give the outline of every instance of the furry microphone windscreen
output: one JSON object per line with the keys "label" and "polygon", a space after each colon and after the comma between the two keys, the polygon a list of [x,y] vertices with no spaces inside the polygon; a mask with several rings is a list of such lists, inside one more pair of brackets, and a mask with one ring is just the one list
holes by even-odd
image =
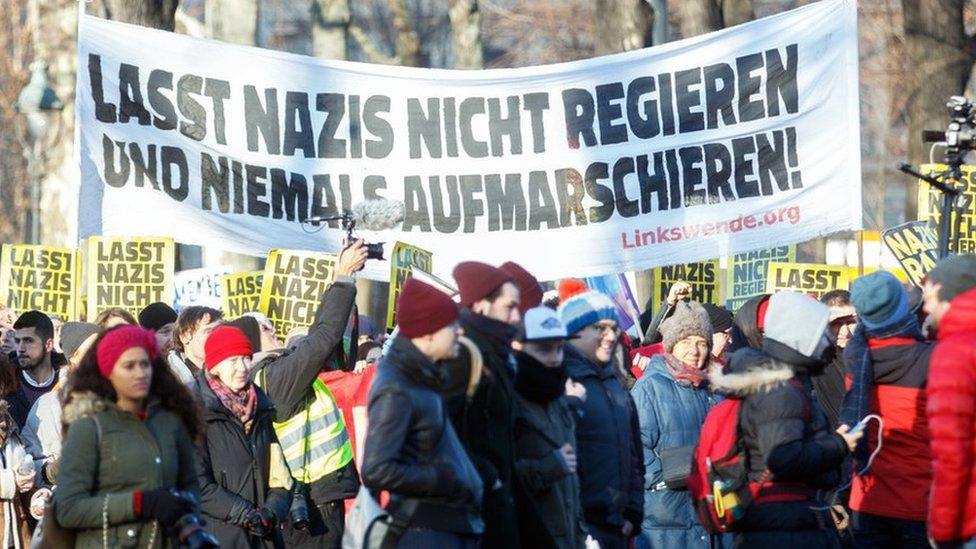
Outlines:
{"label": "furry microphone windscreen", "polygon": [[352,207],[352,216],[356,223],[357,228],[370,231],[381,231],[395,228],[404,221],[404,204],[399,201],[384,199],[374,199],[361,202]]}

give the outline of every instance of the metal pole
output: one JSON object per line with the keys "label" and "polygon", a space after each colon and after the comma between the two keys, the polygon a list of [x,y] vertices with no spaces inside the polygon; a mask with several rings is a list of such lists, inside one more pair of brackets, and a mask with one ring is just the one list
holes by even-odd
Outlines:
{"label": "metal pole", "polygon": [[938,258],[941,260],[949,255],[949,248],[951,225],[955,195],[950,193],[943,193],[942,200],[942,210],[939,225]]}
{"label": "metal pole", "polygon": [[657,45],[665,43],[669,41],[668,32],[667,0],[648,0],[652,7],[654,16],[652,32],[652,44]]}

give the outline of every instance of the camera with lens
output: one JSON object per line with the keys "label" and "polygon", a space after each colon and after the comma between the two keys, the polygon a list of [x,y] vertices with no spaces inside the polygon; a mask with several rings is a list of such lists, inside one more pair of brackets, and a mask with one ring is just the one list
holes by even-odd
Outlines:
{"label": "camera with lens", "polygon": [[929,142],[944,143],[947,148],[964,153],[967,151],[976,149],[976,113],[973,109],[973,104],[971,100],[962,96],[952,96],[945,105],[950,109],[950,121],[945,131],[927,130],[923,132],[923,142]]}
{"label": "camera with lens", "polygon": [[292,503],[289,512],[290,519],[294,528],[300,530],[308,530],[310,520],[309,509],[309,488],[307,484],[295,481]]}
{"label": "camera with lens", "polygon": [[[171,529],[171,535],[177,542],[179,549],[207,549],[220,547],[220,543],[212,534],[205,530],[197,513],[187,513],[178,519]],[[177,496],[193,503],[194,508],[198,507],[198,501],[192,492],[178,492],[174,491]]]}
{"label": "camera with lens", "polygon": [[[347,236],[347,242],[350,246],[355,240],[353,235],[353,231],[356,225],[356,220],[348,213],[344,213],[341,217],[342,225],[346,232]],[[382,243],[368,243],[364,241],[364,246],[367,251],[367,259],[383,260],[384,247]]]}

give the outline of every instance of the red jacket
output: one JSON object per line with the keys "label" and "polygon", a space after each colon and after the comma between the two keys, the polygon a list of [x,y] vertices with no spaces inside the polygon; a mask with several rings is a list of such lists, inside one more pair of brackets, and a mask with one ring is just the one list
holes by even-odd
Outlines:
{"label": "red jacket", "polygon": [[[880,415],[883,420],[883,447],[876,457],[867,476],[854,476],[850,496],[850,507],[855,511],[904,520],[925,521],[928,513],[929,494],[932,480],[931,469],[930,435],[924,412],[926,404],[926,381],[933,345],[910,338],[893,337],[884,339],[869,339],[868,343],[874,374],[871,396],[871,412]],[[865,432],[871,452],[877,448],[877,423],[871,422]]]}
{"label": "red jacket", "polygon": [[931,359],[928,386],[927,412],[930,431],[934,474],[929,514],[930,535],[938,542],[966,540],[976,536],[976,288],[954,298],[949,310],[942,319],[938,331],[938,343]]}

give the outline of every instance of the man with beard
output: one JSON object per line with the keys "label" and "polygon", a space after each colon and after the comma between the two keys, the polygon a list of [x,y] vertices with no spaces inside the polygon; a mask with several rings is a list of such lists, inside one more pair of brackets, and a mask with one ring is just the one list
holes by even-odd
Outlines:
{"label": "man with beard", "polygon": [[33,309],[21,315],[14,324],[18,371],[17,380],[17,390],[9,396],[10,413],[19,427],[23,428],[29,411],[36,400],[54,388],[58,379],[55,366],[52,362],[54,329],[53,324],[48,316]]}
{"label": "man with beard", "polygon": [[[524,535],[521,541],[524,546],[575,549],[583,545],[585,535],[581,526],[582,517],[577,470],[575,423],[570,405],[564,396],[569,378],[564,363],[564,343],[568,338],[565,327],[554,310],[544,307],[537,307],[526,311],[522,330],[516,344],[520,350],[516,355],[518,366],[515,383],[519,403],[516,422],[516,472],[536,513],[532,518],[542,518],[542,529],[538,523],[522,530],[531,534],[531,539]],[[577,403],[586,397],[583,390],[581,397],[573,397]]]}
{"label": "man with beard", "polygon": [[483,359],[483,370],[477,389],[471,398],[466,397],[465,390],[472,376],[472,357],[465,347],[457,358],[444,363],[447,380],[443,393],[452,422],[484,484],[483,516],[486,523],[482,546],[519,549],[519,529],[515,499],[521,495],[514,473],[515,461],[514,439],[515,397],[514,383],[515,367],[511,346],[519,320],[520,291],[509,275],[501,269],[474,261],[458,263],[453,272],[460,294],[460,323],[465,335],[475,344]]}

